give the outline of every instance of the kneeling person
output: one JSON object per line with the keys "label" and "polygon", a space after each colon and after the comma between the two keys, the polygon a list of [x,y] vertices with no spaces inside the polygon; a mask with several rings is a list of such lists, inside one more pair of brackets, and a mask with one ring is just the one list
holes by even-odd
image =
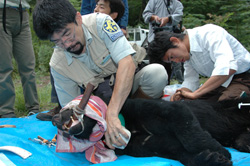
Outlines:
{"label": "kneeling person", "polygon": [[[229,99],[235,99],[240,97],[243,90],[250,96],[250,54],[242,45],[239,41],[238,41],[224,29],[216,25],[210,24],[202,26],[191,29],[187,29],[187,34],[178,34],[167,32],[160,32],[155,36],[154,41],[149,45],[148,53],[152,62],[159,62],[163,61],[167,62],[171,61],[178,62],[184,62],[184,81],[182,84],[182,88],[178,90],[173,96],[172,100],[179,100],[184,98],[189,99],[195,99],[199,98],[218,101]],[[200,87],[199,79],[199,74],[210,78]]]}
{"label": "kneeling person", "polygon": [[[110,102],[108,106],[106,118],[107,124],[107,131],[105,134],[107,144],[110,148],[114,148],[111,143],[121,147],[122,143],[117,141],[115,137],[118,133],[127,136],[123,130],[118,115],[123,104],[129,95],[141,94],[151,98],[157,98],[161,97],[163,89],[167,83],[167,74],[163,66],[156,64],[148,65],[135,74],[138,65],[146,54],[139,54],[134,51],[118,26],[111,17],[105,14],[97,13],[82,16],[68,1],[62,0],[44,0],[37,3],[33,13],[33,19],[34,29],[37,35],[40,39],[49,40],[55,43],[56,47],[50,61],[51,72],[55,82],[55,87],[60,103],[63,107],[69,102],[81,93],[80,87],[83,87],[90,83],[96,86],[96,90],[102,87],[102,84],[106,82],[112,87],[112,94]],[[114,75],[116,78],[114,82]]]}

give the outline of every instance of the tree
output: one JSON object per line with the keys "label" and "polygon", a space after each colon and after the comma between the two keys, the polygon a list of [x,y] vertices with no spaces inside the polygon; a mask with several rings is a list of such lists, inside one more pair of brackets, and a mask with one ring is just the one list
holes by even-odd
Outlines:
{"label": "tree", "polygon": [[227,22],[228,26],[228,31],[238,39],[244,46],[250,50],[250,42],[249,44],[250,31],[249,26],[250,28],[250,10],[249,12],[250,6],[250,0],[227,0],[229,1],[225,1],[224,5],[220,8],[221,13],[232,13],[231,17],[230,18]]}
{"label": "tree", "polygon": [[129,8],[129,25],[133,27],[139,25],[137,24],[147,25],[145,24],[144,23],[142,17],[143,10],[144,10],[147,3],[147,0],[128,0]]}

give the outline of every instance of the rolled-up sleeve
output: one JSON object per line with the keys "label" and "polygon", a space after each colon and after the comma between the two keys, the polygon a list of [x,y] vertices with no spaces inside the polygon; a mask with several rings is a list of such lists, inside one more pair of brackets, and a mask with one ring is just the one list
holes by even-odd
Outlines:
{"label": "rolled-up sleeve", "polygon": [[185,62],[184,65],[184,82],[182,83],[182,87],[185,87],[191,90],[192,91],[194,91],[198,89],[199,87],[200,82],[199,81],[199,73],[197,73],[195,69],[188,63],[190,62]]}
{"label": "rolled-up sleeve", "polygon": [[154,2],[155,4],[154,0],[149,0],[148,4],[147,4],[145,9],[144,10],[142,15],[145,23],[149,23],[150,21],[150,19],[154,13],[154,4],[155,6]]}
{"label": "rolled-up sleeve", "polygon": [[174,5],[173,7],[173,11],[171,15],[172,19],[172,25],[176,26],[177,25],[179,24],[182,19],[183,13],[183,6],[181,2],[177,1],[178,2],[172,5]]}

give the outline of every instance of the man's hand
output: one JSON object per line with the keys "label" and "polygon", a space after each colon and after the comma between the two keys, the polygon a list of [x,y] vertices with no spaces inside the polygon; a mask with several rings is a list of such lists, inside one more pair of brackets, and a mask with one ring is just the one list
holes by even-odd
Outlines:
{"label": "man's hand", "polygon": [[195,94],[195,93],[186,88],[180,88],[182,89],[178,89],[177,92],[178,93],[179,91],[183,98],[184,98],[193,100],[198,98]]}
{"label": "man's hand", "polygon": [[120,136],[121,133],[127,140],[129,137],[123,129],[120,121],[118,117],[107,113],[106,116],[107,116],[106,118],[107,126],[107,130],[105,134],[105,138],[106,144],[109,148],[114,149],[115,149],[113,145],[114,144],[119,147],[120,146],[126,145],[126,144]]}
{"label": "man's hand", "polygon": [[158,23],[162,22],[161,21],[161,18],[156,15],[152,15],[150,19],[150,21],[154,21]]}
{"label": "man's hand", "polygon": [[182,89],[177,89],[175,94],[171,96],[170,102],[171,101],[178,101],[184,99],[193,99],[190,97],[195,97],[192,95],[194,95],[192,91],[190,89],[186,88],[180,88]]}
{"label": "man's hand", "polygon": [[161,22],[160,27],[161,27],[165,26],[169,21],[169,17],[164,17],[160,19],[160,24]]}
{"label": "man's hand", "polygon": [[181,92],[177,92],[175,93],[171,96],[170,101],[178,101],[183,99],[182,94],[181,96]]}

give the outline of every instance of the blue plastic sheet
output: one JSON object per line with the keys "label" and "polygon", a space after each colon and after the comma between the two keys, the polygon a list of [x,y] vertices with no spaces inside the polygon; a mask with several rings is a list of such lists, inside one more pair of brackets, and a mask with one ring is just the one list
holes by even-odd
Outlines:
{"label": "blue plastic sheet", "polygon": [[[85,159],[85,153],[59,153],[55,152],[55,147],[49,147],[45,145],[38,144],[27,139],[31,138],[35,138],[39,135],[47,139],[52,139],[57,132],[57,128],[53,126],[51,122],[45,121],[41,121],[35,118],[36,114],[28,117],[22,118],[4,118],[0,119],[0,125],[4,125],[7,124],[12,125],[16,125],[16,128],[0,128],[0,146],[16,146],[24,149],[32,153],[32,155],[26,159],[24,159],[17,155],[11,152],[5,151],[0,151],[2,153],[12,161],[15,165],[20,166],[51,166],[49,165],[58,166],[62,166],[89,165],[93,165]],[[126,166],[130,165],[137,166],[183,166],[180,162],[173,160],[157,157],[134,157],[123,155],[119,156],[117,160],[113,162],[105,163],[98,164],[98,166],[111,166],[115,165],[120,166]],[[233,149],[228,149],[232,155],[232,160],[235,166],[250,166],[250,153],[245,153],[239,152]]]}

